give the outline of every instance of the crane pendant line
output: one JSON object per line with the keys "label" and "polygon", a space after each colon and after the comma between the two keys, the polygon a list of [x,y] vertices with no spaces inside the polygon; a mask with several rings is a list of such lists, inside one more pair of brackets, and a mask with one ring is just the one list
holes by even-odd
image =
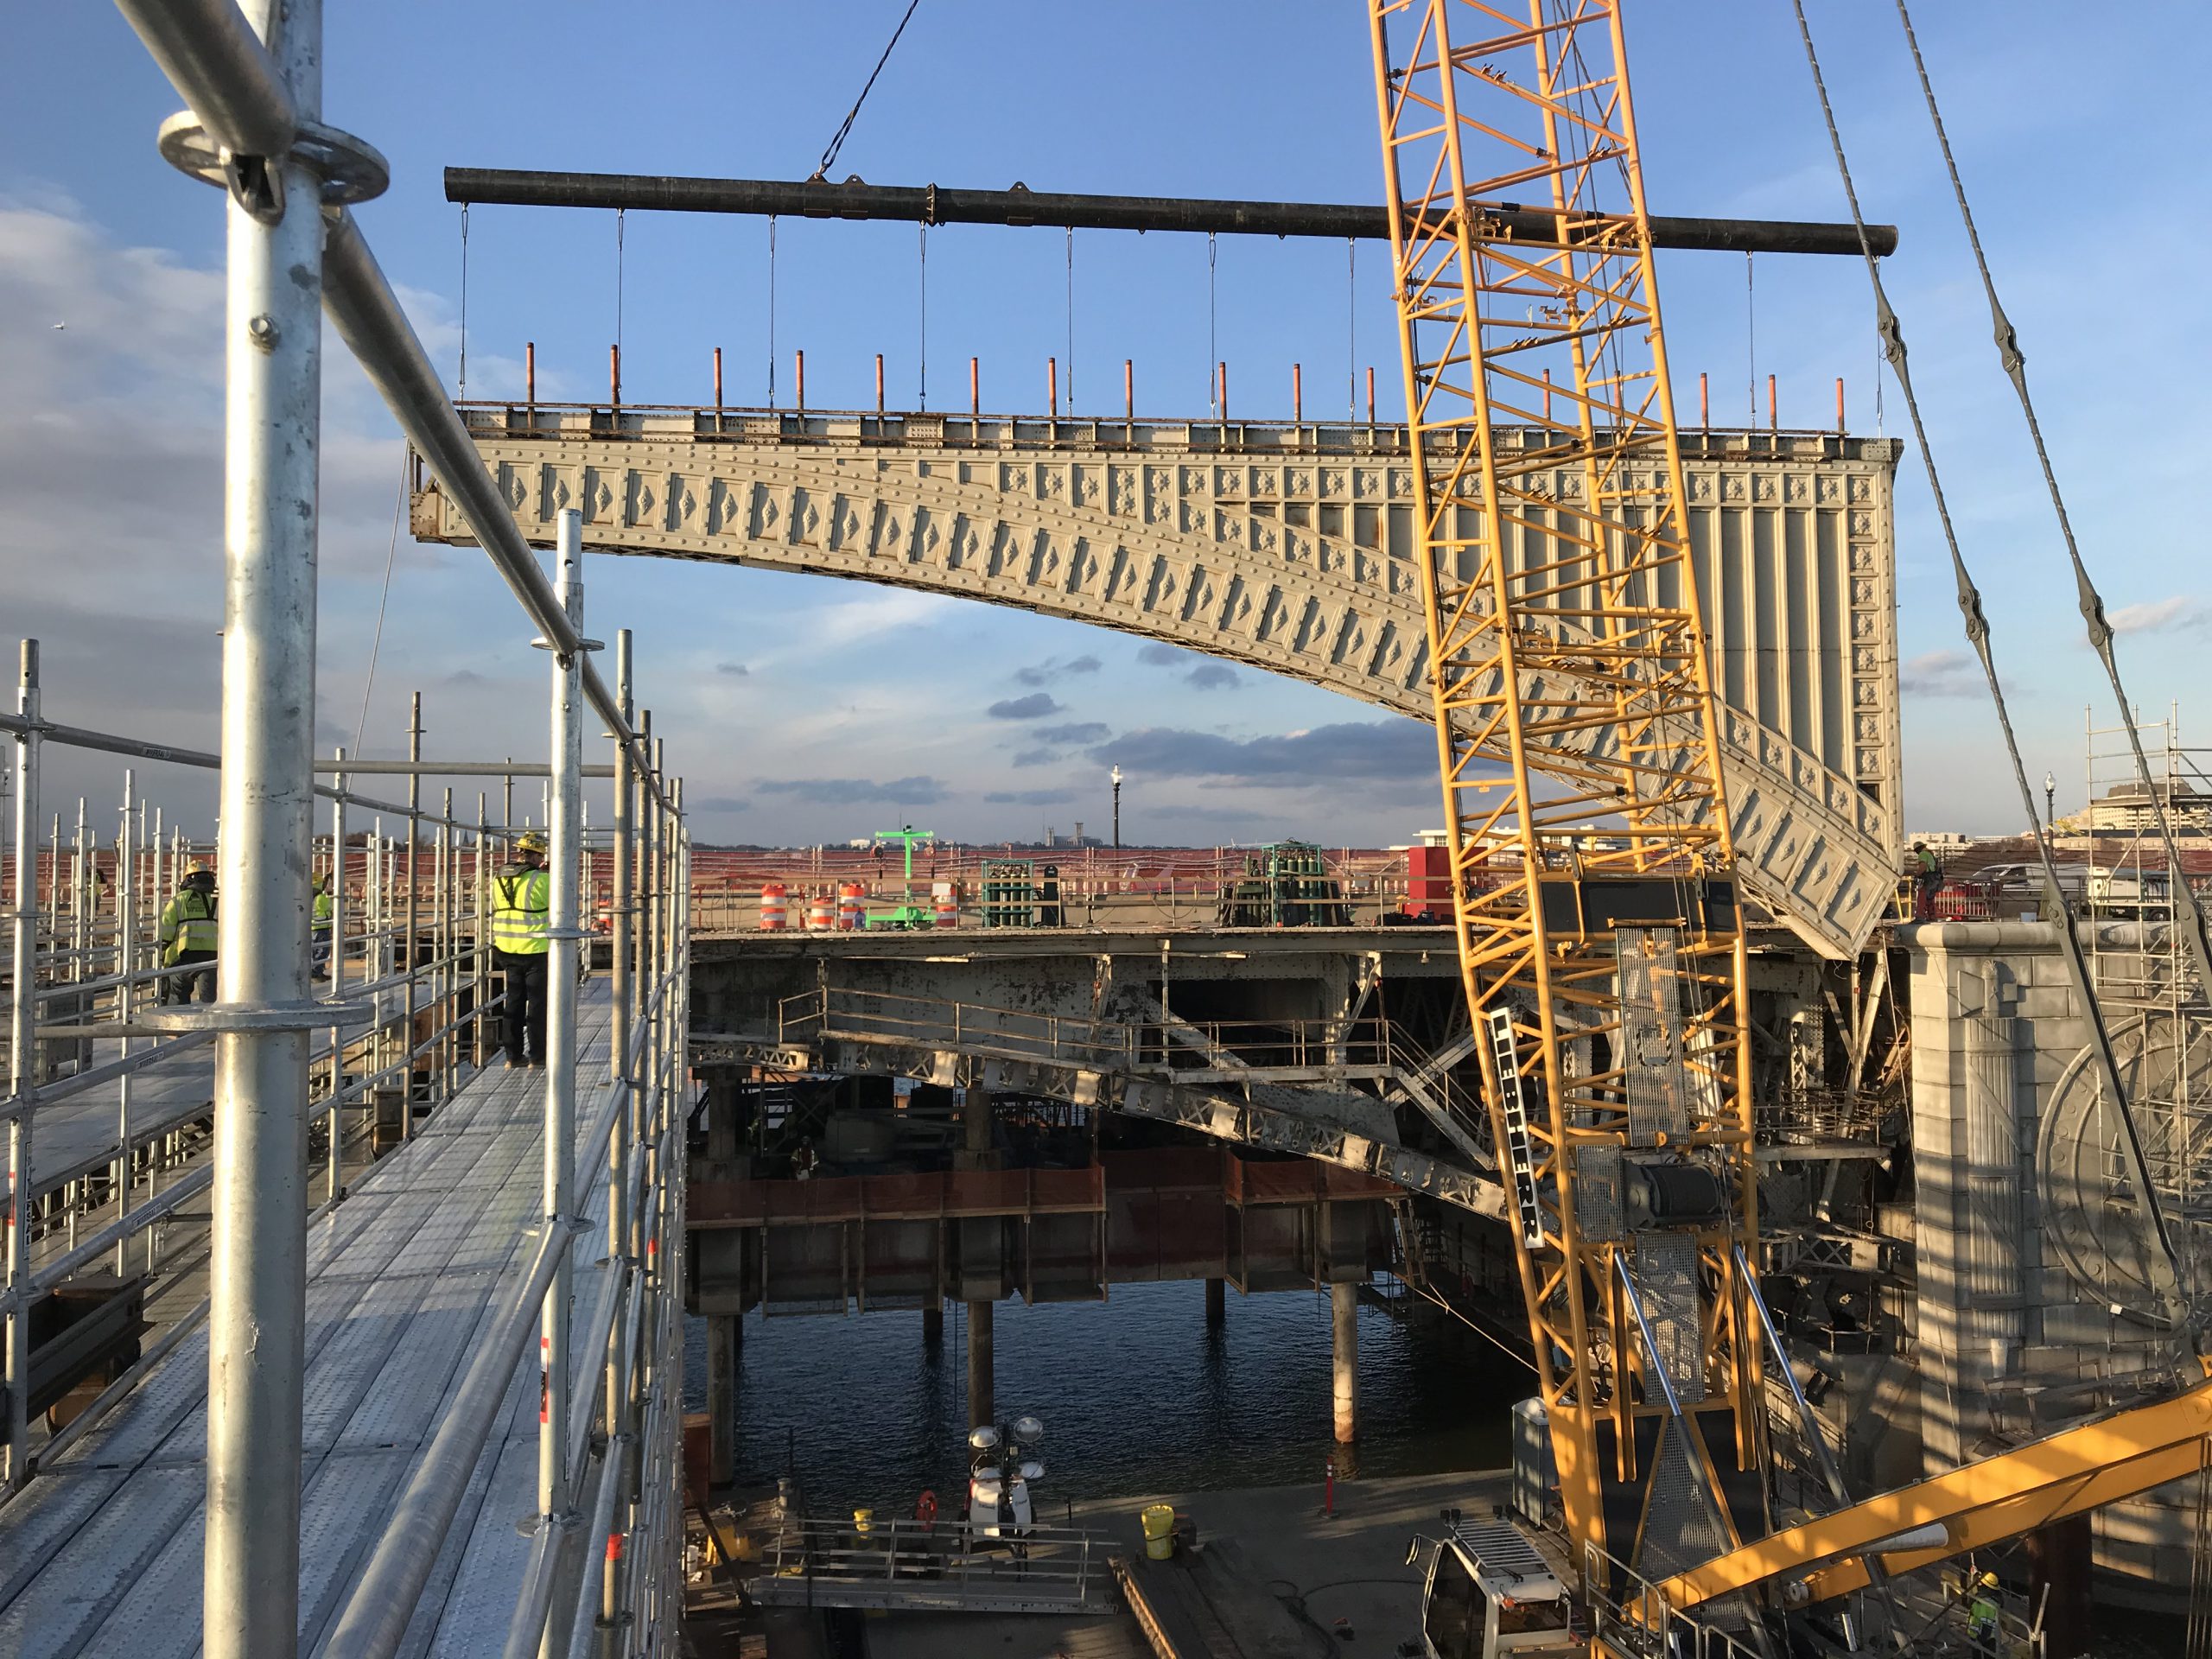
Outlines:
{"label": "crane pendant line", "polygon": [[[1606,1493],[1641,1480],[1637,1432],[1676,1397],[1688,1418],[1732,1432],[1738,1468],[1765,1468],[1760,1354],[1737,1262],[1758,1260],[1743,939],[1706,645],[1616,0],[1370,0],[1370,23],[1414,483],[1414,512],[1461,965],[1498,1147],[1527,1146],[1526,1196],[1537,1213],[1516,1227],[1516,1250],[1571,1536],[1603,1549]],[[1676,1570],[1735,1544],[1734,1523],[1702,1433],[1681,1462],[1718,1524],[1682,1523],[1681,1505],[1646,1506],[1635,1563]],[[1665,1176],[1712,1198],[1672,1217],[1624,1201]],[[1596,245],[1567,228],[1605,193],[1627,199],[1621,230]],[[1650,1311],[1660,1340],[1648,1351],[1636,1331],[1634,1300]],[[1532,236],[1522,219],[1533,196],[1557,228]]]}

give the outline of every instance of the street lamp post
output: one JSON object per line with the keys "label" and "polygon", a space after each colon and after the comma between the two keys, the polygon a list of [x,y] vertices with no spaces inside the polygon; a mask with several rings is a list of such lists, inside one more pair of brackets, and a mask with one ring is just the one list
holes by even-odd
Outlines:
{"label": "street lamp post", "polygon": [[1122,847],[1119,816],[1119,803],[1122,778],[1122,770],[1116,764],[1110,773],[1112,790],[1112,829],[1113,846],[1117,850]]}
{"label": "street lamp post", "polygon": [[2043,784],[2046,798],[2046,812],[2045,825],[2047,833],[2055,834],[2055,796],[2056,780],[2054,772],[2047,770]]}

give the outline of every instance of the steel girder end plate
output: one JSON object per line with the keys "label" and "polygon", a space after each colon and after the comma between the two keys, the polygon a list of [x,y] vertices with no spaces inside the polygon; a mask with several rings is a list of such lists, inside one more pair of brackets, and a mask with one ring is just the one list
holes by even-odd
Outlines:
{"label": "steel girder end plate", "polygon": [[[281,168],[270,167],[268,158],[235,156],[210,138],[199,118],[188,109],[166,118],[157,131],[157,149],[163,158],[183,173],[226,190],[255,219],[270,225],[282,220],[285,206]],[[288,159],[308,168],[320,181],[320,206],[327,209],[352,206],[383,194],[390,185],[390,165],[376,149],[354,136],[319,123],[306,122],[297,129]]]}

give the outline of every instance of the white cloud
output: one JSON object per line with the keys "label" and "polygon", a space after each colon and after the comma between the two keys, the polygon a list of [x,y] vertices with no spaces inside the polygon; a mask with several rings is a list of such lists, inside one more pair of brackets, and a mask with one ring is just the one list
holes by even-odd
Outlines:
{"label": "white cloud", "polygon": [[1973,657],[1957,650],[1938,650],[1910,658],[1899,667],[1899,688],[1907,696],[1972,696],[1981,690],[1984,683]]}
{"label": "white cloud", "polygon": [[2124,606],[2107,611],[2107,619],[2115,633],[2155,632],[2201,626],[2206,619],[2201,602],[2188,595],[2173,595],[2167,598]]}

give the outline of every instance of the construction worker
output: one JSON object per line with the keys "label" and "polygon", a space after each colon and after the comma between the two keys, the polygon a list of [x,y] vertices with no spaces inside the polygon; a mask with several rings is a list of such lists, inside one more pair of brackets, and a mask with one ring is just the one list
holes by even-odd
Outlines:
{"label": "construction worker", "polygon": [[1924,842],[1915,842],[1913,848],[1912,877],[1915,894],[1915,920],[1921,921],[1933,920],[1936,912],[1936,895],[1944,882],[1940,861]]}
{"label": "construction worker", "polygon": [[494,875],[490,885],[492,938],[495,968],[503,975],[503,1039],[509,1068],[544,1065],[550,879],[543,864],[546,844],[536,833],[526,833],[517,841],[514,857]]}
{"label": "construction worker", "polygon": [[1998,1596],[1999,1579],[1993,1572],[1983,1572],[1972,1586],[1974,1593],[1967,1609],[1967,1633],[1974,1654],[1993,1656],[1999,1655],[2001,1623]]}
{"label": "construction worker", "polygon": [[318,981],[329,979],[328,964],[331,954],[334,906],[329,874],[324,873],[315,879],[312,910],[313,978]]}
{"label": "construction worker", "polygon": [[[162,948],[162,963],[166,969],[188,969],[193,964],[212,963],[216,957],[218,941],[216,877],[207,861],[196,861],[161,917],[158,937]],[[159,1001],[163,1005],[189,1003],[197,987],[200,1001],[212,1004],[216,999],[215,972],[211,967],[196,971],[169,973],[162,978]]]}

